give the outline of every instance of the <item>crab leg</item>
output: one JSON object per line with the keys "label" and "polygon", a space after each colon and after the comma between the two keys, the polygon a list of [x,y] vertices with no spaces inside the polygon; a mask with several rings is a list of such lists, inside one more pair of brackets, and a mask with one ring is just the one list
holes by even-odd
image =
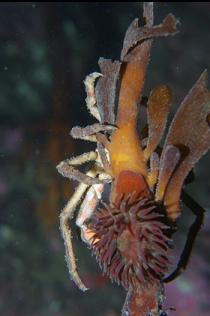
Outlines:
{"label": "crab leg", "polygon": [[99,77],[103,76],[103,75],[97,72],[93,72],[95,73],[92,73],[85,78],[84,82],[87,95],[86,102],[87,107],[90,112],[90,114],[94,116],[100,123],[101,121],[101,119],[99,111],[96,105],[96,100],[95,89],[94,84],[95,86],[95,80]]}
{"label": "crab leg", "polygon": [[57,167],[58,172],[64,176],[65,177],[76,180],[85,184],[89,186],[95,184],[103,183],[106,180],[100,180],[87,174],[85,174],[81,172],[74,167],[91,161],[96,161],[98,155],[96,152],[92,151],[91,152],[80,155],[81,156],[73,157],[72,159],[68,159],[59,163]]}
{"label": "crab leg", "polygon": [[[66,258],[66,260],[69,271],[71,278],[75,283],[82,291],[86,291],[88,289],[87,288],[81,280],[78,274],[77,267],[72,244],[72,234],[71,229],[69,224],[69,220],[72,219],[74,212],[82,197],[86,191],[88,187],[88,185],[83,183],[80,183],[71,198],[66,205],[62,211],[60,215],[60,227],[65,246]],[[91,170],[86,174],[89,176],[93,177],[97,175],[97,171]]]}
{"label": "crab leg", "polygon": [[95,233],[89,229],[88,230],[87,223],[88,221],[91,217],[98,204],[98,203],[101,198],[102,193],[104,189],[104,184],[95,184],[89,188],[83,201],[81,205],[79,213],[76,221],[76,225],[81,228],[81,237],[83,241],[89,245],[90,245],[92,237]]}

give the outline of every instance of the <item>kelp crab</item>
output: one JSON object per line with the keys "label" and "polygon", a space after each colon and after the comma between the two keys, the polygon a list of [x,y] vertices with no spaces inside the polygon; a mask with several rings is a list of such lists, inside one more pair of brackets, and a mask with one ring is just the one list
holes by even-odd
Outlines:
{"label": "kelp crab", "polygon": [[[76,223],[81,228],[81,236],[83,240],[93,252],[102,269],[110,278],[123,286],[128,293],[121,315],[164,316],[167,312],[163,309],[164,297],[164,283],[173,280],[186,267],[194,240],[202,222],[204,210],[183,191],[183,186],[187,176],[200,158],[210,147],[210,131],[209,127],[210,109],[210,94],[207,88],[207,71],[203,72],[181,104],[171,123],[162,149],[159,145],[163,135],[172,98],[171,89],[166,85],[161,85],[153,89],[148,98],[143,97],[143,91],[153,38],[177,34],[177,20],[171,13],[158,25],[154,25],[153,16],[153,2],[144,3],[144,26],[139,26],[139,22],[136,18],[126,31],[120,61],[113,61],[103,58],[99,59],[100,73],[96,72],[86,77],[85,84],[87,95],[86,104],[89,111],[99,122],[87,127],[74,127],[71,131],[72,137],[96,142],[97,146],[96,150],[61,162],[56,168],[65,177],[78,180],[80,184],[62,212],[60,218],[60,225],[66,248],[66,258],[71,277],[82,291],[87,289],[79,277],[71,241],[71,231],[68,222],[77,207],[81,203]],[[170,267],[169,254],[171,247],[171,239],[176,229],[176,221],[181,213],[180,202],[181,196],[188,207],[196,207],[198,211],[192,210],[197,215],[193,230],[188,236],[183,254],[177,267],[173,273],[167,276]],[[147,106],[147,125],[143,127],[141,133],[137,133],[139,106]],[[91,167],[85,175],[76,167],[87,162],[93,162]],[[111,185],[108,201],[104,201],[103,194],[104,189]]]}

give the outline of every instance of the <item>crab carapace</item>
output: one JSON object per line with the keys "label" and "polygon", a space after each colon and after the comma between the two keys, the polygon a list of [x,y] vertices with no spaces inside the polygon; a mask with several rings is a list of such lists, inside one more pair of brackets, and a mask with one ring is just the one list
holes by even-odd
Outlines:
{"label": "crab carapace", "polygon": [[[177,19],[170,13],[159,26],[153,24],[153,2],[144,3],[144,26],[139,26],[139,22],[136,18],[126,31],[120,61],[113,61],[102,58],[98,59],[101,73],[96,72],[86,77],[85,84],[87,95],[86,104],[91,114],[97,119],[98,123],[83,128],[75,126],[70,133],[73,137],[96,142],[97,150],[60,162],[56,169],[65,177],[78,180],[80,184],[62,212],[60,218],[61,229],[66,249],[66,258],[71,277],[82,291],[87,289],[79,277],[71,241],[71,232],[68,221],[73,215],[75,208],[81,203],[79,214],[76,223],[80,227],[82,238],[95,255],[102,269],[110,278],[123,286],[128,292],[122,315],[163,315],[164,290],[163,283],[174,279],[186,267],[196,235],[202,223],[204,211],[183,189],[185,179],[201,156],[210,148],[209,114],[210,110],[210,94],[207,88],[207,74],[205,70],[184,99],[173,119],[161,150],[159,145],[163,135],[172,98],[171,89],[166,85],[161,85],[153,89],[147,100],[142,96],[152,43],[154,38],[177,34]],[[186,245],[178,265],[174,272],[167,277],[170,268],[169,256],[172,235],[175,231],[176,221],[181,213],[180,199],[183,193],[183,200],[189,208],[195,207],[196,220],[187,238]],[[147,124],[139,135],[137,130],[139,107],[146,100]],[[94,162],[86,174],[79,171],[77,166],[90,161]],[[108,201],[102,198],[103,190],[112,183]]]}

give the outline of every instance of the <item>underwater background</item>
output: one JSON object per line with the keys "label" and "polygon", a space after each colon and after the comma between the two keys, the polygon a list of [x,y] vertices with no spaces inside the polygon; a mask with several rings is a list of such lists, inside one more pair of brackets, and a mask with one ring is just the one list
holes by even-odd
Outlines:
{"label": "underwater background", "polygon": [[[19,3],[0,3],[0,316],[68,316],[83,316],[87,315],[114,316],[119,315],[125,298],[125,291],[102,276],[94,257],[80,240],[73,219],[71,225],[74,232],[73,242],[81,277],[90,290],[84,293],[78,290],[69,277],[64,257],[64,247],[59,228],[59,213],[71,195],[77,183],[63,178],[57,173],[56,166],[60,161],[95,148],[95,144],[73,139],[69,136],[70,129],[75,125],[85,126],[94,122],[85,106],[85,91],[83,82],[85,76],[98,69],[97,61],[100,56],[113,59],[119,59],[124,34],[129,24],[135,17],[142,16],[142,4],[137,2],[45,3]],[[158,2],[155,7],[155,22],[160,23],[167,13],[173,13],[180,21],[180,33],[173,37],[163,38],[154,41],[145,89],[145,95],[157,84],[168,84],[174,92],[172,114],[205,68],[210,71],[210,3],[195,2],[173,3]],[[204,224],[195,245],[191,259],[186,271],[174,282],[166,286],[166,307],[175,307],[176,311],[169,312],[173,316],[210,316],[210,152],[195,166],[195,181],[185,189],[207,210]],[[178,223],[178,232],[175,236],[176,247],[172,261],[176,264],[193,217],[189,210],[183,207],[183,214]]]}

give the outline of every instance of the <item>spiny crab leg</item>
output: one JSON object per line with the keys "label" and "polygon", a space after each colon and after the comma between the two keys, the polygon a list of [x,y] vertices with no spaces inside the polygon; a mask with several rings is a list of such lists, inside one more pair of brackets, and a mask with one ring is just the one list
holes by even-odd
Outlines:
{"label": "spiny crab leg", "polygon": [[78,274],[77,267],[72,244],[72,234],[71,229],[69,225],[69,221],[73,216],[75,210],[80,201],[88,186],[86,184],[82,183],[80,183],[73,195],[65,207],[62,211],[60,215],[60,227],[65,247],[65,256],[71,279],[75,282],[75,283],[82,291],[86,291],[88,289],[87,288],[81,280]]}
{"label": "spiny crab leg", "polygon": [[97,139],[96,134],[100,132],[114,131],[117,127],[116,127],[112,125],[96,123],[85,127],[81,127],[77,126],[73,127],[70,133],[71,136],[75,139],[79,139],[86,140],[90,141],[97,142]]}
{"label": "spiny crab leg", "polygon": [[104,189],[104,184],[95,184],[89,188],[83,201],[81,205],[79,213],[76,221],[76,225],[81,229],[81,237],[83,241],[89,245],[94,234],[89,228],[88,230],[87,223],[89,219],[90,219],[98,204],[99,200],[101,200],[102,193]]}
{"label": "spiny crab leg", "polygon": [[95,89],[94,84],[95,86],[95,80],[100,77],[103,76],[102,74],[97,72],[93,72],[85,78],[84,82],[87,95],[86,100],[86,104],[89,111],[100,123],[101,121],[101,119],[99,111],[96,105],[96,100]]}
{"label": "spiny crab leg", "polygon": [[92,151],[91,152],[80,155],[81,156],[73,157],[72,159],[68,159],[59,163],[57,167],[58,172],[64,176],[65,177],[79,181],[89,186],[95,184],[103,183],[103,182],[107,180],[101,180],[99,179],[83,173],[78,170],[74,167],[85,163],[91,161],[96,161],[98,155],[96,152]]}

